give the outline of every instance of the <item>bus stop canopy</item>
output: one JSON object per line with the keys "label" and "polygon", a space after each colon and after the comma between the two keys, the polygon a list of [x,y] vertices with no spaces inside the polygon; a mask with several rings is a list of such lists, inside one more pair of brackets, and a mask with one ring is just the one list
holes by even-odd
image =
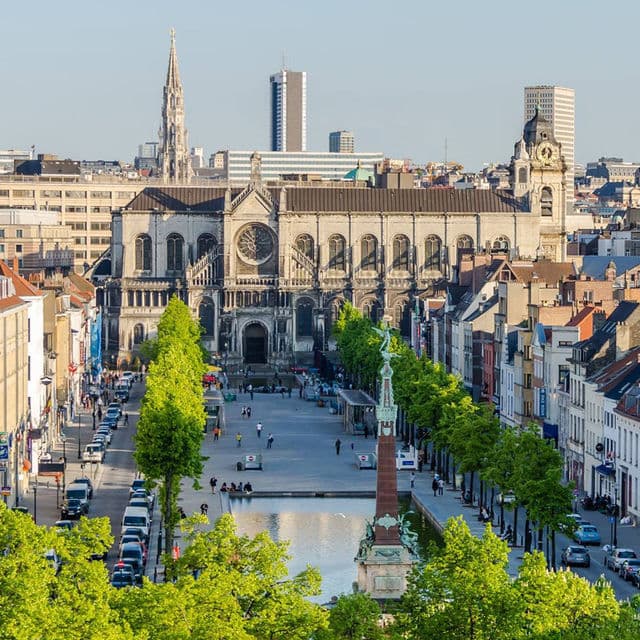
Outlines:
{"label": "bus stop canopy", "polygon": [[376,403],[374,399],[365,392],[361,390],[354,390],[340,389],[337,393],[337,397],[342,406],[343,425],[346,432],[356,435],[365,433],[365,424],[370,434],[375,434],[375,414],[374,410]]}

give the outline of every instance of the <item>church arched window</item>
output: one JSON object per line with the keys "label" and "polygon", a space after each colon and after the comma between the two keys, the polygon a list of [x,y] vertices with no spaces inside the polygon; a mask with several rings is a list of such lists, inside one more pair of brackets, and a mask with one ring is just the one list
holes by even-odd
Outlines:
{"label": "church arched window", "polygon": [[425,245],[425,269],[430,270],[441,271],[441,259],[442,243],[440,238],[436,235],[430,235],[426,238]]}
{"label": "church arched window", "polygon": [[394,326],[400,331],[401,335],[406,336],[410,335],[410,311],[406,301],[399,301],[394,306]]}
{"label": "church arched window", "polygon": [[183,268],[183,251],[184,241],[182,236],[176,233],[171,233],[167,239],[167,269],[170,271],[181,271]]}
{"label": "church arched window", "polygon": [[362,303],[362,312],[363,316],[370,319],[375,324],[378,320],[378,309],[379,307],[378,302],[374,299],[368,299]]}
{"label": "church arched window", "polygon": [[458,249],[474,249],[474,244],[473,240],[470,236],[465,234],[458,237],[456,245]]}
{"label": "church arched window", "polygon": [[404,271],[409,271],[409,238],[405,235],[396,235],[393,240],[393,269]]}
{"label": "church arched window", "polygon": [[346,271],[345,240],[342,235],[337,234],[329,237],[329,269],[340,271]]}
{"label": "church arched window", "polygon": [[324,315],[327,321],[326,331],[330,335],[334,326],[338,319],[343,305],[343,301],[338,298],[331,300],[328,309],[328,314]]}
{"label": "church arched window", "polygon": [[510,248],[510,243],[509,239],[505,236],[500,236],[496,237],[492,244],[491,251],[492,249],[492,253],[499,253],[508,252]]}
{"label": "church arched window", "polygon": [[301,234],[296,238],[295,245],[298,250],[305,256],[313,261],[314,255],[314,242],[312,237],[308,234]]}
{"label": "church arched window", "polygon": [[366,234],[361,241],[361,269],[364,271],[377,271],[377,240],[372,234]]}
{"label": "church arched window", "polygon": [[541,193],[541,197],[540,201],[541,207],[541,216],[553,216],[553,198],[551,189],[548,187],[543,187]]}
{"label": "church arched window", "polygon": [[313,303],[309,298],[304,298],[298,301],[296,309],[296,332],[298,337],[309,337],[313,335]]}
{"label": "church arched window", "polygon": [[197,242],[197,259],[199,259],[211,251],[216,244],[216,238],[211,234],[206,233],[199,236]]}
{"label": "church arched window", "polygon": [[138,271],[151,271],[151,264],[152,242],[150,236],[144,234],[138,236],[135,241],[135,269]]}
{"label": "church arched window", "polygon": [[203,329],[203,336],[214,336],[214,305],[212,299],[208,297],[204,297],[200,303],[198,310],[199,321]]}
{"label": "church arched window", "polygon": [[141,344],[144,340],[144,328],[142,324],[136,324],[133,329],[133,344],[136,345]]}
{"label": "church arched window", "polygon": [[528,172],[526,167],[520,167],[518,170],[518,182],[521,184],[526,184],[528,181]]}

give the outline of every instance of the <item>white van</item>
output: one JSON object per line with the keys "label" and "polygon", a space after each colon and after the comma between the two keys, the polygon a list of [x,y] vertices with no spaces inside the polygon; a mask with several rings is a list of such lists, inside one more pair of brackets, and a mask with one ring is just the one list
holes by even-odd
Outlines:
{"label": "white van", "polygon": [[147,509],[143,507],[134,507],[130,506],[125,508],[121,525],[123,529],[127,527],[137,527],[142,529],[147,540],[149,539],[150,520],[149,513]]}
{"label": "white van", "polygon": [[84,450],[82,454],[82,460],[85,462],[95,462],[100,463],[104,461],[104,448],[100,444],[96,443],[93,443],[86,445]]}

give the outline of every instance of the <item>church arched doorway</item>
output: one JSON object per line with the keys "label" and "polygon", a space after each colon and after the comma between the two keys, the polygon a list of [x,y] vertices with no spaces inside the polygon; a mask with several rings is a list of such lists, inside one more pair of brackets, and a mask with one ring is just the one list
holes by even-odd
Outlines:
{"label": "church arched doorway", "polygon": [[244,359],[247,364],[259,364],[267,362],[267,331],[263,325],[254,322],[247,325],[244,330]]}

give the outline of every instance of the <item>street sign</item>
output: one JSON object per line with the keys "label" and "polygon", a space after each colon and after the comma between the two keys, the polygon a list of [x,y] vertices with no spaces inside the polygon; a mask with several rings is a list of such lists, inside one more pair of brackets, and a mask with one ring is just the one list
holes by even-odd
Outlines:
{"label": "street sign", "polygon": [[0,489],[0,495],[5,496],[10,496],[11,494],[11,487],[9,486],[2,486]]}
{"label": "street sign", "polygon": [[55,476],[59,473],[64,473],[65,467],[64,462],[60,463],[56,462],[40,462],[38,468],[38,475],[45,476]]}
{"label": "street sign", "polygon": [[7,462],[0,462],[0,471],[5,471],[7,470],[8,466]]}
{"label": "street sign", "polygon": [[9,458],[9,449],[8,444],[0,444],[0,460],[8,460]]}
{"label": "street sign", "polygon": [[610,516],[609,518],[609,522],[610,524],[614,524],[616,520],[615,516]]}

